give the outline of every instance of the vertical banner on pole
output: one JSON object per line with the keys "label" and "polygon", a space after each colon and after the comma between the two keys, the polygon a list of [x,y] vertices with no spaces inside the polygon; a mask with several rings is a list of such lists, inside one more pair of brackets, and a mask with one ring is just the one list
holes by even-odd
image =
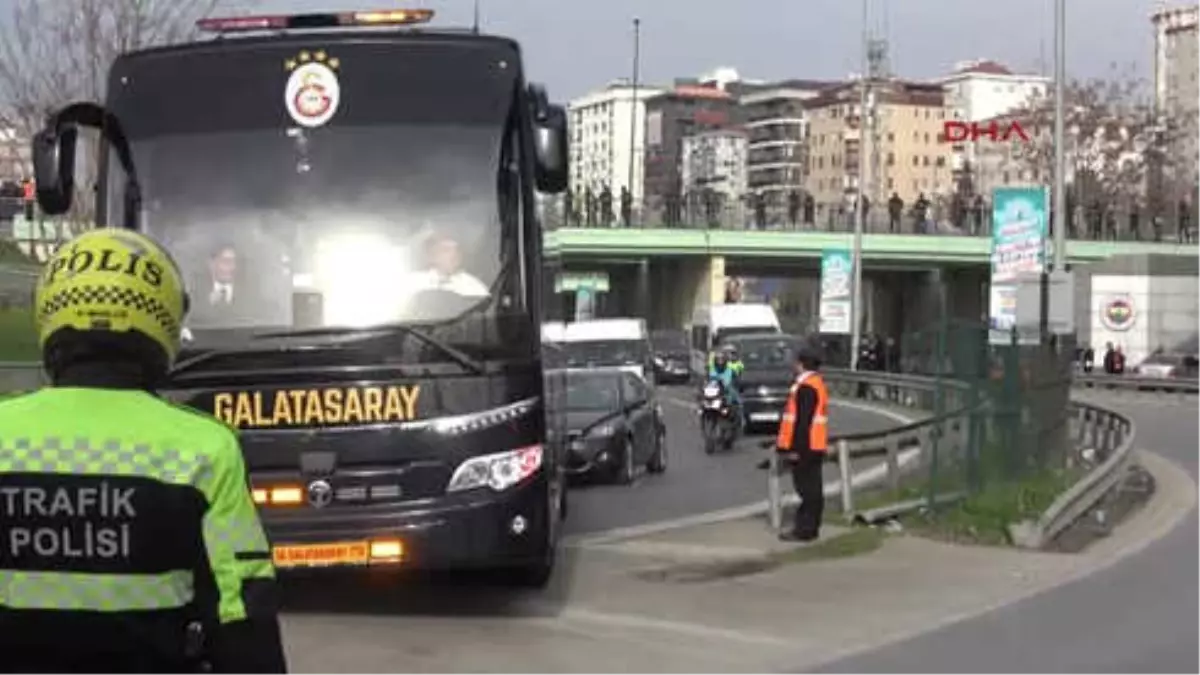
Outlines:
{"label": "vertical banner on pole", "polygon": [[853,265],[851,252],[847,249],[827,249],[822,252],[819,310],[819,332],[823,334],[850,334],[852,327],[851,289],[853,274]]}
{"label": "vertical banner on pole", "polygon": [[[1041,275],[1045,270],[1049,190],[1044,186],[1030,187],[1000,187],[993,190],[993,215],[989,315],[989,343],[997,345],[1010,345],[1012,329],[1017,325],[1017,307],[1018,289],[1022,280]],[[1019,336],[1022,344],[1037,344],[1040,336],[1023,334]]]}

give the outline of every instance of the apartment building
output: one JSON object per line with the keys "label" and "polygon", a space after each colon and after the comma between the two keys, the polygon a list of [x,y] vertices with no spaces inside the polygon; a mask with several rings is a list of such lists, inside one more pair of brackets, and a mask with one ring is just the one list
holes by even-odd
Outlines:
{"label": "apartment building", "polygon": [[836,82],[802,80],[789,80],[769,84],[740,86],[737,90],[748,139],[747,173],[749,191],[763,194],[768,222],[779,222],[785,219],[789,193],[803,191],[805,186],[808,130],[804,103],[814,98],[823,90],[838,85]]}
{"label": "apartment building", "polygon": [[[871,81],[869,109],[873,110],[873,142],[867,148],[872,152],[870,181],[864,191],[873,207],[880,206],[894,193],[911,205],[921,194],[930,199],[951,189],[950,146],[940,140],[944,123],[953,113],[947,108],[944,89],[940,84],[922,83],[899,80]],[[826,89],[805,103],[808,125],[808,173],[805,183],[806,189],[814,198],[819,221],[848,208],[857,192],[862,118],[860,107],[861,88],[858,82],[850,82]]]}
{"label": "apartment building", "polygon": [[1051,84],[1051,78],[1034,74],[1018,74],[1001,64],[991,60],[977,60],[957,63],[951,74],[935,80],[946,89],[946,105],[952,112],[954,119],[970,122],[988,120],[1026,106],[1030,102],[1046,95]]}
{"label": "apartment building", "polygon": [[[617,196],[623,188],[630,187],[635,204],[639,203],[644,191],[643,174],[644,141],[646,100],[661,93],[662,89],[651,87],[637,87],[636,94],[630,83],[621,81],[573,100],[568,104],[568,130],[571,146],[570,169],[570,188],[573,194],[581,194],[587,190],[597,193],[606,186]],[[633,184],[630,186],[630,150],[634,153]]]}
{"label": "apartment building", "polygon": [[1200,114],[1200,84],[1197,79],[1200,66],[1200,52],[1198,48],[1198,24],[1200,20],[1200,5],[1193,5],[1159,9],[1151,18],[1155,33],[1155,89],[1157,110],[1187,130],[1178,141],[1174,150],[1177,157],[1186,161],[1187,165],[1179,178],[1180,184],[1195,186],[1198,181],[1196,162],[1200,132],[1197,127]]}
{"label": "apartment building", "polygon": [[644,207],[648,218],[663,218],[670,197],[683,195],[682,157],[684,138],[704,132],[738,125],[736,98],[718,86],[678,83],[671,89],[646,98],[645,167],[645,196]]}

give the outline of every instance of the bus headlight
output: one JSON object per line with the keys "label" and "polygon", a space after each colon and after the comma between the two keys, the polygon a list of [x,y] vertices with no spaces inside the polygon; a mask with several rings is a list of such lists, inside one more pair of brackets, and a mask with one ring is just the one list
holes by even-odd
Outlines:
{"label": "bus headlight", "polygon": [[457,467],[447,487],[448,493],[484,487],[488,487],[497,492],[504,491],[531,476],[543,465],[543,449],[540,444],[510,451],[469,458]]}

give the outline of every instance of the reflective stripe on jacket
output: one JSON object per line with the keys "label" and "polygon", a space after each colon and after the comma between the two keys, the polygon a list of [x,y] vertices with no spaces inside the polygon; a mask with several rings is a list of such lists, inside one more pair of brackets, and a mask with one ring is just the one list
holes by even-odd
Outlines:
{"label": "reflective stripe on jacket", "polygon": [[213,418],[139,391],[57,387],[0,402],[0,494],[0,519],[9,545],[0,559],[0,645],[6,658],[44,651],[68,638],[74,655],[110,658],[96,667],[154,667],[160,657],[164,666],[175,667],[188,658],[188,622],[202,621],[216,672],[284,672],[286,667],[278,638],[275,575],[270,548],[250,492],[241,448],[235,432]]}
{"label": "reflective stripe on jacket", "polygon": [[808,429],[809,449],[816,452],[825,452],[828,448],[828,394],[822,376],[817,372],[806,371],[797,377],[789,392],[780,424],[775,446],[781,451],[787,452],[793,450],[798,411],[798,395],[801,387],[809,387],[816,393],[816,404],[811,424]]}

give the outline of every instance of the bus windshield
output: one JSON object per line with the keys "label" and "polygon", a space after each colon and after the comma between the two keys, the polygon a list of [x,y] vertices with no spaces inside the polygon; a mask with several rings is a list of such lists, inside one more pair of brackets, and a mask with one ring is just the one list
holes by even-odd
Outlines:
{"label": "bus windshield", "polygon": [[[514,260],[520,185],[514,69],[505,66],[506,53],[498,46],[449,49],[444,43],[380,41],[329,44],[321,48],[294,40],[259,42],[245,47],[197,47],[131,57],[114,66],[109,106],[126,127],[143,191],[143,227],[166,244],[178,260],[192,292],[191,331],[250,335],[280,328],[439,322],[474,311],[484,316],[521,309],[525,304],[513,295],[518,271],[504,262]],[[115,161],[109,163],[108,208],[110,222],[119,216],[122,183]]]}

